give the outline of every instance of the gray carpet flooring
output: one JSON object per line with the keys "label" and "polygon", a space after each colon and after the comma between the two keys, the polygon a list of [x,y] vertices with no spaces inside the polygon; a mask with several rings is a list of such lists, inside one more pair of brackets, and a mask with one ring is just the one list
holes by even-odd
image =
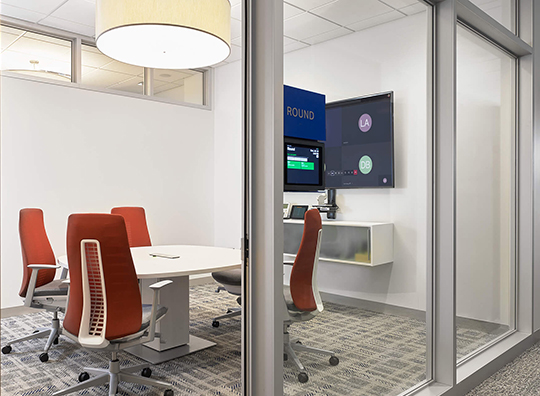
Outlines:
{"label": "gray carpet flooring", "polygon": [[[291,336],[300,338],[304,344],[334,350],[341,361],[335,368],[329,365],[327,357],[299,352],[299,357],[307,368],[310,378],[307,384],[297,382],[297,371],[290,361],[284,363],[284,393],[291,396],[326,395],[332,396],[353,395],[379,396],[384,395],[396,395],[425,379],[426,367],[426,341],[425,322],[405,317],[380,313],[332,303],[325,303],[325,311],[310,322],[295,324],[291,327]],[[205,285],[190,288],[190,334],[216,342],[217,346],[152,367],[154,377],[170,382],[176,395],[241,395],[240,368],[240,319],[222,320],[219,329],[211,326],[212,318],[223,313],[225,307],[236,305],[235,297],[225,293],[214,293],[215,285]],[[44,341],[36,340],[14,345],[11,354],[1,356],[1,395],[28,396],[50,395],[55,391],[77,383],[77,377],[84,367],[107,367],[109,354],[84,349],[63,336],[61,342],[50,350],[50,362],[42,363],[37,359]],[[36,327],[50,324],[50,313],[41,312],[1,319],[1,343],[31,331]],[[473,328],[458,329],[460,356],[465,355],[492,339],[495,335]],[[119,388],[119,395],[162,395],[161,391],[149,387],[122,383]],[[143,361],[125,352],[118,354],[122,367],[138,364]],[[107,385],[79,393],[86,395],[107,395]]]}
{"label": "gray carpet flooring", "polygon": [[540,342],[532,347],[483,382],[473,390],[466,395],[468,396],[533,396],[540,395]]}

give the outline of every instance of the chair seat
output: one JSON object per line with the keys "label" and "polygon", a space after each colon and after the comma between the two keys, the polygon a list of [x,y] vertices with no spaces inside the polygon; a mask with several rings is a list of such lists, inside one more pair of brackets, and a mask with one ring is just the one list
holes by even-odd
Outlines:
{"label": "chair seat", "polygon": [[62,279],[58,279],[51,282],[35,289],[34,293],[34,297],[57,296],[64,296],[68,294],[69,284],[63,282],[66,280]]}
{"label": "chair seat", "polygon": [[[138,332],[136,333],[112,340],[110,341],[113,343],[130,341],[131,340],[140,337],[141,332],[143,332],[150,326],[152,305],[150,304],[142,304],[142,321],[141,326]],[[166,313],[168,309],[165,307],[157,304],[157,313],[156,318],[158,322]]]}
{"label": "chair seat", "polygon": [[225,286],[227,285],[236,286],[241,286],[241,282],[242,274],[241,269],[232,269],[234,270],[218,271],[212,273],[212,277],[216,280],[215,281]]}

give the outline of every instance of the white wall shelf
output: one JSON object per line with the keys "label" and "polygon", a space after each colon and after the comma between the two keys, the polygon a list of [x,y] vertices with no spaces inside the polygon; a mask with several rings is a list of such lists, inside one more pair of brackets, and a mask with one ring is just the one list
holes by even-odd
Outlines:
{"label": "white wall shelf", "polygon": [[[320,257],[320,261],[324,261],[365,266],[375,266],[392,263],[394,259],[393,244],[393,223],[337,221],[323,221],[323,230]],[[303,229],[303,220],[284,220],[284,253],[290,257],[295,257],[300,245]]]}

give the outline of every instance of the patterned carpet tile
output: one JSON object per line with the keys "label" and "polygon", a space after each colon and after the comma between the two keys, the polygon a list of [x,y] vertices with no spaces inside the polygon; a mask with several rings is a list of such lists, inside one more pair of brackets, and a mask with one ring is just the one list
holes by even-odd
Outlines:
{"label": "patterned carpet tile", "polygon": [[[309,382],[301,385],[297,380],[297,371],[290,361],[284,362],[284,391],[286,395],[295,396],[327,395],[331,396],[354,395],[378,396],[385,395],[396,395],[424,380],[426,371],[426,341],[425,322],[413,319],[325,302],[325,311],[313,320],[292,325],[291,336],[301,339],[304,344],[335,351],[340,360],[339,366],[330,366],[327,357],[308,353],[297,354],[309,373]],[[219,329],[211,326],[213,317],[222,314],[225,308],[236,306],[235,297],[225,293],[214,293],[215,285],[205,285],[190,288],[190,334],[215,342],[217,346],[152,367],[152,377],[170,382],[176,395],[209,395],[232,396],[241,395],[241,338],[239,318],[221,320]],[[83,349],[65,337],[61,337],[60,343],[50,350],[48,363],[40,363],[38,356],[45,341],[34,340],[14,345],[11,353],[1,357],[1,395],[26,396],[50,395],[55,391],[77,383],[77,377],[84,367],[107,367],[110,354]],[[32,331],[36,327],[49,325],[51,316],[45,312],[1,319],[1,343]],[[162,391],[151,387],[122,383],[119,387],[119,395],[161,395]],[[478,331],[473,335],[468,329],[466,339],[462,344],[466,351],[473,350],[484,344],[490,336]],[[143,363],[140,359],[125,352],[119,352],[122,367]],[[83,391],[81,395],[107,395],[107,385]]]}

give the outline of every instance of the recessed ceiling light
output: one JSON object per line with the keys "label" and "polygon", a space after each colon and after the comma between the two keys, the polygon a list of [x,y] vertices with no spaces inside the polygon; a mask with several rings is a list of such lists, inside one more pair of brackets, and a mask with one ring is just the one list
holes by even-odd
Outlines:
{"label": "recessed ceiling light", "polygon": [[136,85],[141,86],[143,85],[143,81],[140,82]]}
{"label": "recessed ceiling light", "polygon": [[132,0],[96,0],[96,45],[103,54],[122,62],[143,67],[163,69],[185,69],[203,67],[219,63],[228,57],[231,51],[230,42],[230,0],[138,0],[135,7]]}

